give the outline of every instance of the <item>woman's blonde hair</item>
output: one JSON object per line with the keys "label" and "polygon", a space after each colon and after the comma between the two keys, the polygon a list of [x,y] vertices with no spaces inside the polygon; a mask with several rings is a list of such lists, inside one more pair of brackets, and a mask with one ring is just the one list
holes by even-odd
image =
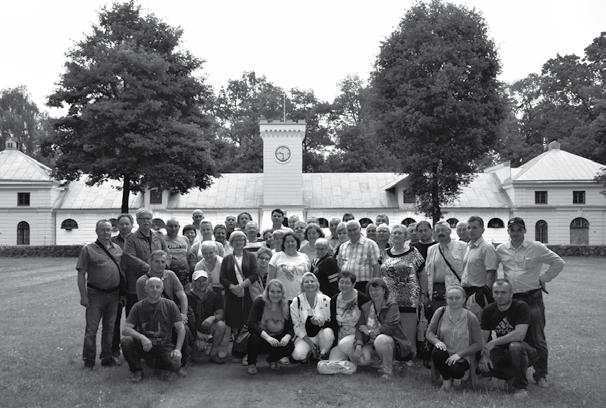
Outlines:
{"label": "woman's blonde hair", "polygon": [[279,288],[282,293],[282,297],[280,300],[279,305],[283,315],[284,319],[289,319],[289,308],[288,301],[283,283],[277,279],[273,279],[268,282],[262,295],[262,297],[265,303],[265,307],[267,308],[271,306],[271,302],[269,298],[269,293],[270,287],[275,286]]}

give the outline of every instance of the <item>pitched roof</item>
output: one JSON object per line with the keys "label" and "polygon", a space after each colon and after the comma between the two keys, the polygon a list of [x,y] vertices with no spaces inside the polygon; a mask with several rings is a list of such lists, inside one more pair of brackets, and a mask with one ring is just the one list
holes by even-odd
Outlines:
{"label": "pitched roof", "polygon": [[172,194],[168,203],[168,208],[253,208],[261,206],[263,193],[263,173],[223,173],[221,178],[215,179],[213,184],[208,189],[201,191],[197,189],[192,189],[186,195]]}
{"label": "pitched roof", "polygon": [[600,169],[605,167],[598,163],[580,156],[559,149],[559,144],[551,145],[549,150],[534,158],[512,172],[512,181],[592,181]]}
{"label": "pitched roof", "polygon": [[444,207],[450,208],[509,208],[512,204],[504,190],[502,189],[497,175],[493,173],[479,173],[468,186],[462,188],[461,193],[458,198]]}
{"label": "pitched roof", "polygon": [[[89,186],[85,184],[86,176],[82,176],[79,180],[70,182],[62,193],[58,201],[57,209],[120,209],[122,200],[122,192],[116,188],[122,185],[120,182],[111,180],[100,185]],[[133,193],[131,192],[129,196],[129,208],[139,208],[143,206],[140,194]]]}
{"label": "pitched roof", "polygon": [[25,154],[20,151],[7,149],[7,150],[0,151],[0,180],[27,181],[27,182],[38,181],[52,182],[52,178],[50,177],[51,169]]}

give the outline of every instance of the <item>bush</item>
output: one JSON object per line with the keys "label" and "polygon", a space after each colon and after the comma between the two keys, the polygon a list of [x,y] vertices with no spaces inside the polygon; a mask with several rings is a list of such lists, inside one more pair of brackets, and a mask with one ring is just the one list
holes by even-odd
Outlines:
{"label": "bush", "polygon": [[602,245],[591,245],[587,246],[571,245],[546,245],[556,253],[561,256],[606,256],[606,246]]}
{"label": "bush", "polygon": [[46,245],[44,246],[0,246],[0,257],[78,257],[83,245]]}

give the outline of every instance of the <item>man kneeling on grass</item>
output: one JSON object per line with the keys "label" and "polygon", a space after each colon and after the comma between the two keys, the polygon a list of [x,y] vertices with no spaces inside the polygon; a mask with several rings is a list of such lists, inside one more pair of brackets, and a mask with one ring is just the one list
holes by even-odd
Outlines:
{"label": "man kneeling on grass", "polygon": [[209,356],[211,362],[218,364],[222,364],[226,361],[227,355],[227,350],[230,338],[230,328],[225,324],[224,317],[224,299],[222,295],[214,291],[206,270],[196,270],[192,277],[192,286],[191,291],[187,294],[189,307],[187,324],[188,324],[192,339],[192,355],[197,356],[204,354]]}
{"label": "man kneeling on grass", "polygon": [[[527,390],[528,382],[526,374],[528,367],[537,360],[537,350],[526,342],[528,328],[531,323],[529,307],[524,301],[513,299],[513,289],[511,283],[506,279],[497,279],[492,286],[494,302],[490,304],[482,311],[481,320],[481,328],[487,342],[483,347],[481,359],[479,363],[480,370],[495,377],[507,380],[509,386],[513,387],[514,397],[523,398],[527,396]],[[495,331],[497,338],[489,340],[491,331]]]}
{"label": "man kneeling on grass", "polygon": [[[143,374],[141,362],[141,358],[145,359],[148,366],[165,371],[168,376],[172,372],[177,372],[184,377],[185,371],[181,369],[181,350],[185,336],[185,327],[179,309],[173,301],[162,298],[163,289],[163,283],[161,279],[154,277],[150,277],[145,284],[145,290],[147,297],[135,304],[129,314],[122,332],[124,336],[121,341],[123,355],[129,366],[133,382],[140,382],[143,378]],[[176,345],[172,341],[172,331],[173,327],[177,332]]]}

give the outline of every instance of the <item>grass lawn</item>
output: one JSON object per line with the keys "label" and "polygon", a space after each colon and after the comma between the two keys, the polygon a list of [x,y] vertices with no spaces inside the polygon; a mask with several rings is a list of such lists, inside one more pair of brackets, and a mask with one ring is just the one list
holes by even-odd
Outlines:
{"label": "grass lawn", "polygon": [[352,376],[321,376],[311,367],[292,366],[275,373],[261,363],[259,375],[252,377],[247,375],[244,368],[238,364],[217,365],[199,364],[189,368],[187,378],[165,383],[154,377],[148,377],[140,384],[130,384],[127,366],[105,368],[98,365],[92,373],[82,368],[81,353],[84,324],[84,309],[80,306],[76,282],[75,259],[47,258],[0,258],[0,275],[2,282],[0,289],[0,347],[0,406],[7,407],[260,407],[268,408],[301,406],[326,407],[511,407],[606,407],[606,386],[600,373],[606,360],[606,298],[601,298],[606,287],[606,258],[575,258],[566,258],[567,266],[560,276],[547,287],[551,294],[545,297],[547,313],[547,337],[550,350],[550,386],[547,390],[530,385],[528,399],[520,403],[500,390],[501,381],[482,381],[480,391],[463,390],[448,394],[441,393],[430,383],[429,370],[411,367],[406,374],[389,383],[382,382],[373,370],[363,370]]}

